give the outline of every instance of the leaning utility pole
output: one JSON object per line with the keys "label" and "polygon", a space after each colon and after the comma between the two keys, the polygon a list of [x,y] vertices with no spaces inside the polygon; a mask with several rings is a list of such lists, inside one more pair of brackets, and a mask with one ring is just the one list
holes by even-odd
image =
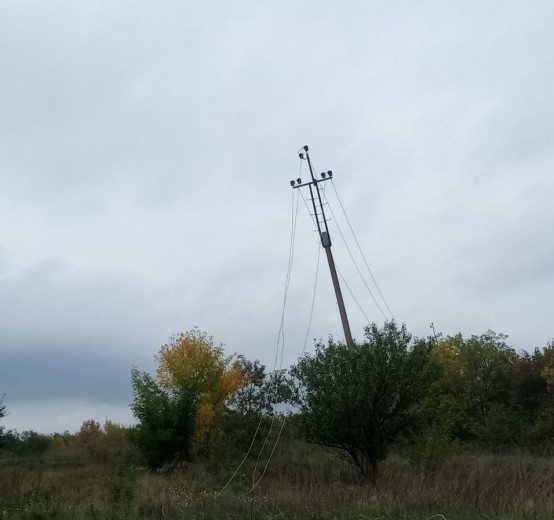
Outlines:
{"label": "leaning utility pole", "polygon": [[299,153],[300,160],[307,160],[311,177],[311,181],[303,183],[300,178],[289,182],[294,189],[308,186],[314,211],[314,215],[316,222],[322,245],[325,250],[338,305],[346,342],[349,347],[353,347],[353,342],[347,315],[338,278],[336,269],[331,249],[331,241],[323,204],[319,187],[319,183],[332,179],[332,171],[325,172],[321,173],[321,179],[316,179],[314,175],[313,170],[308,151],[308,146],[304,146]]}

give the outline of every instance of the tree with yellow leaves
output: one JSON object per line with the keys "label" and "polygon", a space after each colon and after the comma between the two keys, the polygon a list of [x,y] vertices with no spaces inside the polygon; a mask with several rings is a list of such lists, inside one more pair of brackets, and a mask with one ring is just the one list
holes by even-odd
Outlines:
{"label": "tree with yellow leaves", "polygon": [[171,337],[169,343],[162,346],[159,353],[157,374],[160,385],[167,389],[175,389],[185,385],[195,391],[198,396],[198,411],[196,419],[195,440],[205,445],[209,444],[217,430],[217,423],[226,402],[230,398],[247,383],[247,379],[234,356],[225,356],[222,346],[215,346],[213,338],[206,333],[195,328],[186,332]]}
{"label": "tree with yellow leaves", "polygon": [[158,364],[156,380],[148,374],[133,370],[132,377],[134,392],[133,412],[139,423],[132,432],[132,438],[141,449],[149,465],[155,467],[180,459],[187,461],[191,458],[190,444],[194,440],[205,448],[209,445],[218,429],[218,421],[227,401],[248,381],[234,356],[225,356],[222,346],[215,346],[212,337],[196,328],[186,332],[172,336],[167,344],[162,346],[157,357]]}

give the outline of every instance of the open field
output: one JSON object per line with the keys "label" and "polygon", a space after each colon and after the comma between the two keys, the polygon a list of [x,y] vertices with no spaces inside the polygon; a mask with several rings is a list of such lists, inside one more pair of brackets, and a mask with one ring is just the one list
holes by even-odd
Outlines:
{"label": "open field", "polygon": [[222,495],[216,496],[236,467],[236,461],[218,457],[219,462],[210,461],[156,474],[127,463],[102,461],[81,451],[61,454],[53,450],[34,460],[3,460],[0,469],[0,518],[13,520],[66,519],[109,520],[138,519],[304,519],[308,520],[355,519],[389,520],[438,518],[452,520],[497,519],[530,519],[545,520],[554,518],[554,459],[523,454],[497,455],[460,455],[452,457],[439,469],[431,472],[417,470],[401,457],[393,456],[383,465],[379,481],[375,487],[360,484],[351,468],[327,451],[288,439],[280,445],[265,477],[254,491],[247,493],[251,486],[254,461],[248,461]]}

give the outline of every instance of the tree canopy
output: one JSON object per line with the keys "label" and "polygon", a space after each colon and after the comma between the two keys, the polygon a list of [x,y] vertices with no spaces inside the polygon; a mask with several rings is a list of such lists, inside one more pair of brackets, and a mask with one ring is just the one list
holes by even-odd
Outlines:
{"label": "tree canopy", "polygon": [[[4,396],[0,397],[0,420],[4,418],[6,414],[6,407],[4,403]],[[2,444],[2,438],[4,431],[4,426],[0,424],[0,448]]]}
{"label": "tree canopy", "polygon": [[196,328],[171,337],[168,343],[161,347],[158,355],[157,380],[148,374],[133,369],[132,378],[134,392],[133,413],[139,422],[134,431],[133,437],[144,453],[150,465],[159,466],[176,459],[187,461],[191,459],[191,444],[193,440],[203,446],[207,446],[217,431],[218,421],[228,399],[246,384],[246,378],[233,356],[225,356],[222,347],[214,344],[212,337]]}
{"label": "tree canopy", "polygon": [[365,342],[355,344],[350,347],[330,339],[327,345],[317,344],[315,355],[305,355],[293,369],[292,374],[300,381],[303,397],[301,408],[303,428],[309,441],[337,449],[357,467],[364,478],[375,481],[379,461],[386,457],[393,442],[407,430],[413,419],[411,412],[428,383],[430,343],[423,340],[413,341],[404,324],[399,327],[394,321],[386,323],[381,329],[375,323],[365,329]]}

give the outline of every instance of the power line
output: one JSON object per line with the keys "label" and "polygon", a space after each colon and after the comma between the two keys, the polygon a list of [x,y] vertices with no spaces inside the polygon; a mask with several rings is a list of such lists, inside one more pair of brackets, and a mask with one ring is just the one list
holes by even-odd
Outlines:
{"label": "power line", "polygon": [[[365,286],[379,311],[388,320],[387,316],[379,304],[359,267],[330,206],[324,189],[320,190],[319,183],[332,179],[332,171],[321,173],[321,179],[316,179],[308,151],[308,146],[304,146],[299,150],[300,164],[300,173],[303,159],[307,161],[310,171],[311,180],[303,183],[300,175],[296,180],[289,181],[292,187],[297,188],[307,187],[310,192],[314,213],[310,212],[306,199],[302,198],[317,228],[322,245],[326,252],[347,344],[351,347],[353,342],[338,279],[337,272],[331,250],[331,242],[324,205],[328,205],[346,248]],[[282,369],[284,357],[285,331],[285,312],[291,278],[299,201],[298,196],[295,205],[293,196],[292,203],[291,237],[288,266],[284,292],[281,319],[278,335],[273,369],[275,371],[280,353],[280,362],[279,369]],[[259,451],[252,474],[252,486],[243,496],[252,492],[262,480],[268,468],[276,449],[287,419],[282,420],[281,427],[259,478],[256,481],[256,472],[265,448],[271,435],[275,418],[275,413],[271,420],[269,430]],[[360,246],[333,182],[333,187],[352,234],[369,273],[381,297],[393,319],[394,316],[378,285]],[[303,347],[302,354],[304,354],[312,322],[317,287],[320,253],[319,249],[309,322]],[[339,270],[340,276],[358,307],[368,322],[370,321]],[[260,416],[260,421],[248,452],[241,465],[250,453],[260,426],[263,416]],[[221,492],[228,486],[228,482]],[[238,467],[232,478],[238,471]]]}
{"label": "power line", "polygon": [[[332,171],[321,173],[321,179],[316,179],[308,151],[308,146],[303,146],[299,152],[300,159],[307,161],[310,171],[311,180],[303,183],[301,176],[294,180],[290,181],[292,188],[308,187],[314,214],[310,212],[306,199],[302,198],[317,228],[322,245],[326,252],[334,288],[347,344],[352,348],[353,342],[335,265],[331,250],[331,241],[324,206],[330,204],[326,200],[325,190],[320,190],[319,184],[332,178]],[[286,421],[282,422],[281,427],[265,466],[259,478],[255,482],[255,475],[262,454],[271,434],[275,417],[273,415],[268,433],[258,454],[255,467],[252,476],[252,487],[245,495],[254,490],[259,483],[263,479],[276,448]],[[372,292],[355,260],[342,231],[337,222],[337,228],[355,266],[362,280],[379,311],[387,320],[387,316],[383,311]],[[318,262],[316,270],[316,277],[308,327],[302,353],[304,353],[311,325],[317,285],[317,276],[319,268],[319,249],[318,251]],[[281,352],[281,367],[282,367],[284,347],[284,308],[283,310],[280,334],[283,340]],[[369,323],[369,320],[341,274],[340,275],[357,305]],[[290,281],[290,277],[286,281],[285,302]],[[293,227],[292,242],[294,242],[295,229]],[[333,209],[329,206],[331,213],[334,217]],[[292,264],[292,248],[290,261]],[[369,271],[369,267],[366,260],[366,266]],[[276,353],[276,364],[278,353]],[[349,223],[352,232],[352,227]]]}
{"label": "power line", "polygon": [[369,325],[370,321],[368,317],[365,313],[363,309],[356,298],[353,293],[341,272],[339,269],[337,269],[338,273],[341,278],[341,279],[349,292],[352,298],[365,318]]}
{"label": "power line", "polygon": [[[281,358],[279,368],[281,371],[283,363],[284,355],[285,334],[284,329],[286,304],[292,271],[292,266],[294,255],[294,250],[299,202],[300,193],[299,190],[296,199],[296,209],[294,209],[294,195],[293,198],[293,211],[291,231],[291,244],[289,254],[289,266],[287,275],[281,320],[281,324],[278,339],[276,355],[273,370],[275,372],[277,364],[278,354],[279,336],[281,339]],[[270,422],[270,426],[261,448],[260,448],[252,474],[253,480],[253,485],[252,490],[257,485],[254,481],[256,471],[262,454],[272,432],[273,426],[275,419],[274,413]],[[262,478],[273,455],[280,436],[280,433],[270,454],[264,470],[260,479]],[[302,165],[302,160],[300,164],[299,178],[301,177]]]}
{"label": "power line", "polygon": [[[258,480],[254,482],[254,476],[262,453],[272,431],[275,416],[273,416],[268,433],[260,450],[253,473],[253,484],[251,488],[244,496],[248,494],[255,489],[264,476],[275,451],[286,422],[284,417],[279,432],[263,471]],[[316,274],[309,321],[306,335],[302,352],[304,354],[311,325],[315,301],[321,246],[318,250],[318,255],[316,269]],[[302,198],[309,213],[321,234],[321,224],[315,203],[314,204],[314,215],[310,211],[306,200],[303,196]],[[314,185],[318,188],[317,183],[314,178],[311,164],[307,155],[308,148],[304,147],[310,168],[310,172]],[[323,223],[327,229],[321,200],[320,198],[320,205],[323,216]],[[301,176],[290,184],[294,187],[295,182],[301,183]],[[314,196],[310,185],[310,192],[313,198]],[[283,356],[281,356],[281,362],[280,369],[282,366]],[[283,333],[283,343],[284,341],[284,331]],[[304,158],[301,154],[300,159]],[[318,190],[318,198],[319,196],[319,188]]]}
{"label": "power line", "polygon": [[361,256],[368,271],[374,283],[377,290],[394,321],[395,318],[393,313],[379,286],[367,261],[362,249],[356,236],[345,209],[343,205],[337,190],[334,184],[333,179],[331,179],[331,184],[335,193],[347,222],[353,237],[355,241]]}
{"label": "power line", "polygon": [[[273,415],[269,431],[260,450],[253,473],[253,483],[251,489],[241,496],[245,496],[254,490],[264,477],[274,453],[286,422],[286,418],[283,418],[281,426],[278,435],[263,471],[258,480],[254,482],[254,475],[259,462],[260,457],[271,433],[274,419]],[[308,339],[312,321],[316,294],[321,251],[321,247],[318,242],[318,252],[314,285],[309,320],[302,351],[302,355],[304,354]],[[304,197],[302,197],[308,211],[314,223],[315,223],[314,217],[310,212],[306,201]]]}
{"label": "power line", "polygon": [[284,417],[276,440],[274,444],[263,471],[258,480],[254,482],[251,488],[245,493],[240,496],[245,496],[249,494],[256,488],[263,478],[269,466],[269,464],[272,459],[273,455],[275,451],[286,422],[286,418]]}
{"label": "power line", "polygon": [[291,235],[289,251],[289,260],[284,292],[280,326],[278,335],[277,344],[276,355],[274,363],[273,370],[276,368],[279,350],[279,339],[282,338],[281,357],[281,367],[283,361],[284,339],[284,326],[286,305],[292,272],[292,267],[294,255],[294,247],[295,243],[297,219],[299,206],[299,193],[296,198],[296,206],[295,204],[293,195],[292,202]]}
{"label": "power line", "polygon": [[377,308],[381,313],[387,321],[388,317],[382,309],[370,288],[354,257],[352,252],[349,246],[339,225],[328,199],[327,200],[327,204],[329,208],[330,212],[333,217],[336,226],[347,250],[354,265],[358,273],[370,295]]}
{"label": "power line", "polygon": [[[291,231],[289,247],[289,256],[283,297],[283,301],[280,324],[277,340],[276,353],[273,370],[275,370],[277,364],[277,360],[279,356],[279,345],[281,338],[283,346],[281,350],[281,366],[283,361],[284,339],[284,320],[289,287],[291,277],[294,254],[294,250],[297,218],[299,202],[299,192],[296,198],[296,205],[293,192],[292,196],[291,223]],[[221,496],[221,495],[234,479],[252,451],[263,420],[263,415],[261,415],[248,450],[229,479],[215,497]],[[300,164],[300,172],[302,168],[302,161]],[[267,440],[267,436],[264,442],[264,447]]]}

